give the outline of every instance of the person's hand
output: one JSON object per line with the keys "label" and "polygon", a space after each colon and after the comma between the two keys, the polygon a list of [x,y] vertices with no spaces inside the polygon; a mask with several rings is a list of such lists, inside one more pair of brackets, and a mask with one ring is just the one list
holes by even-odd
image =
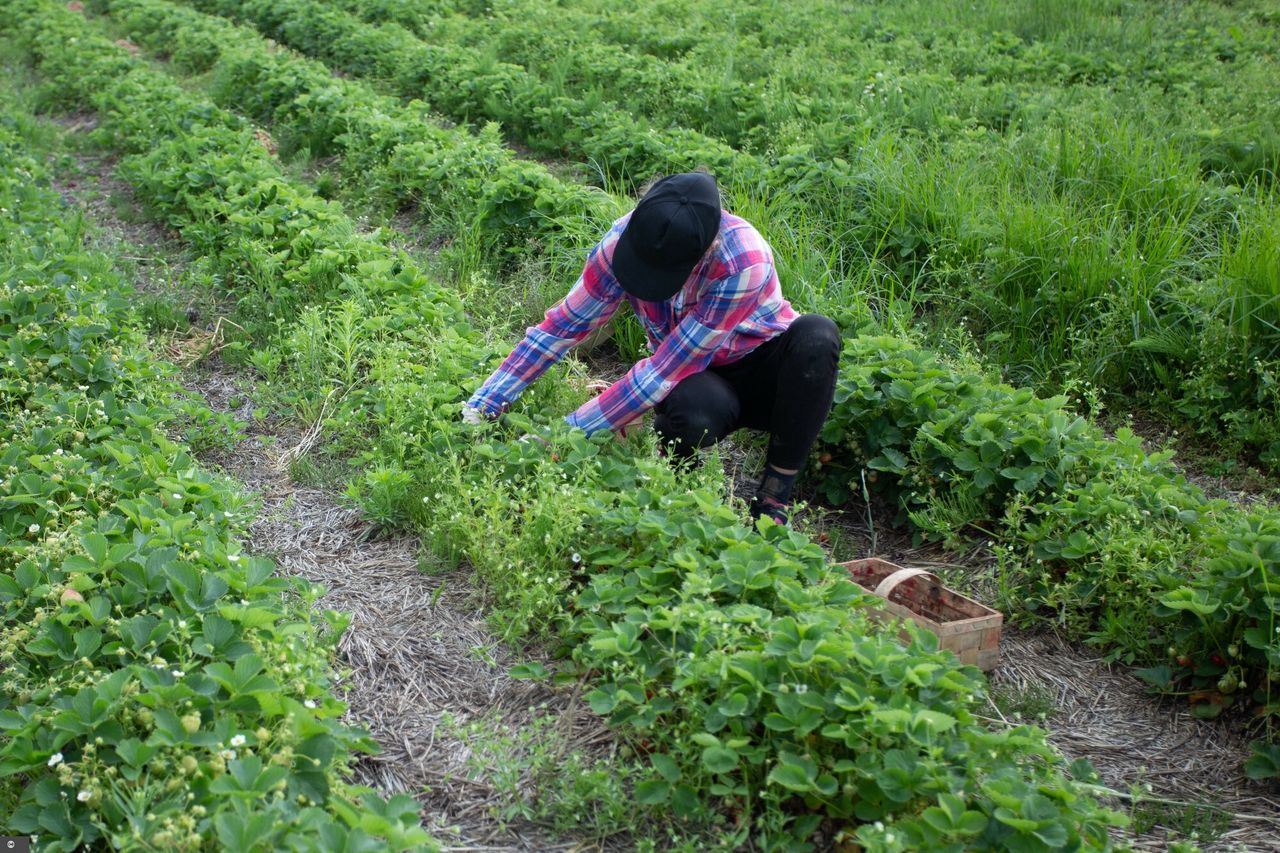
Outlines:
{"label": "person's hand", "polygon": [[643,421],[643,417],[640,417],[618,427],[614,432],[618,441],[625,441],[633,434],[637,433],[641,428]]}
{"label": "person's hand", "polygon": [[487,421],[493,420],[492,416],[478,408],[465,403],[462,405],[461,418],[464,424],[471,426],[478,426]]}

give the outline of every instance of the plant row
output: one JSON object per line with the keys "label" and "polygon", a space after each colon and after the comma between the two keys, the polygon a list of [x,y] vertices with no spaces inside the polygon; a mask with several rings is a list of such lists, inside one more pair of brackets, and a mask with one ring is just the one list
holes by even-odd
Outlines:
{"label": "plant row", "polygon": [[109,845],[114,848],[335,850],[421,848],[431,842],[418,825],[418,803],[402,795],[388,801],[344,782],[351,757],[375,747],[365,734],[338,722],[346,707],[335,697],[328,663],[345,621],[334,612],[312,612],[320,589],[274,576],[271,562],[242,552],[240,540],[251,515],[245,498],[232,483],[207,475],[170,433],[213,417],[179,398],[168,370],[149,353],[125,283],[107,257],[84,249],[82,224],[51,186],[45,165],[28,151],[22,118],[0,113],[0,465],[0,731],[0,828],[9,835],[39,835],[43,850],[70,850]]}
{"label": "plant row", "polygon": [[[533,0],[499,0],[478,11],[473,5],[417,0],[399,4],[353,0],[325,0],[370,22],[393,22],[431,43],[464,46],[479,55],[522,66],[557,95],[609,103],[664,124],[698,131],[742,149],[762,153],[786,151],[791,144],[811,142],[824,148],[823,157],[839,156],[837,128],[861,124],[869,113],[906,131],[947,138],[974,128],[1010,129],[1067,99],[1066,88],[1083,89],[1095,108],[1109,104],[1105,88],[1137,89],[1143,99],[1173,99],[1173,111],[1206,111],[1222,125],[1258,117],[1247,96],[1232,90],[1227,78],[1263,71],[1271,33],[1260,21],[1244,30],[1210,6],[1193,6],[1159,17],[1139,8],[1117,16],[1098,6],[1082,8],[1064,32],[1037,32],[990,12],[957,19],[943,3],[912,4],[900,10],[849,9],[833,3],[814,3],[781,12],[774,3],[739,3],[727,27],[723,10],[713,3],[687,3],[655,14],[654,3],[621,8],[598,3],[544,5]],[[1128,50],[1113,29],[1116,17],[1133,17],[1132,27],[1145,27],[1146,50]],[[1191,82],[1199,88],[1195,99],[1184,89]],[[1250,157],[1237,164],[1247,171]]]}
{"label": "plant row", "polygon": [[[589,678],[592,704],[631,738],[649,770],[636,799],[683,815],[728,820],[725,831],[764,847],[792,849],[817,830],[849,833],[868,849],[1106,847],[1113,815],[1100,811],[1035,729],[990,730],[972,715],[984,689],[981,677],[921,636],[904,646],[891,633],[872,630],[865,614],[866,597],[824,562],[821,549],[785,528],[747,529],[725,504],[718,477],[684,480],[653,455],[560,429],[548,431],[554,448],[477,433],[459,423],[456,412],[491,355],[461,317],[457,301],[425,280],[409,261],[374,238],[356,238],[335,208],[285,181],[252,130],[130,58],[72,13],[42,2],[8,3],[40,72],[58,92],[73,92],[100,115],[100,137],[126,153],[121,170],[156,212],[198,242],[235,288],[261,285],[264,257],[273,259],[270,280],[300,306],[298,322],[282,322],[283,337],[254,357],[261,369],[292,378],[302,392],[329,393],[339,377],[341,401],[328,428],[364,450],[368,471],[352,488],[377,517],[420,523],[441,548],[468,558],[491,587],[513,633],[534,628],[562,638],[571,671]],[[302,291],[318,256],[330,253],[337,286]],[[519,432],[542,429],[517,415],[510,426]],[[533,403],[564,391],[544,382]],[[295,210],[324,212],[322,220],[292,216]],[[339,333],[349,346],[325,346]],[[302,353],[321,354],[309,366]]]}
{"label": "plant row", "polygon": [[1214,718],[1232,706],[1263,716],[1267,734],[1246,769],[1255,777],[1280,775],[1280,748],[1275,743],[1275,717],[1280,703],[1280,508],[1263,504],[1251,508],[1208,498],[1169,462],[1169,453],[1148,454],[1132,431],[1122,428],[1113,439],[1069,409],[1066,398],[1044,398],[1009,386],[969,365],[956,365],[901,339],[869,336],[846,340],[833,412],[824,428],[818,481],[831,500],[842,501],[864,490],[884,495],[919,530],[937,539],[954,540],[978,534],[991,540],[999,560],[1000,604],[1011,617],[1045,620],[1106,651],[1111,659],[1146,666],[1137,673],[1160,690],[1189,695],[1195,715]]}
{"label": "plant row", "polygon": [[703,134],[662,123],[652,127],[600,95],[582,99],[548,84],[521,66],[465,44],[443,39],[424,41],[399,26],[368,24],[357,16],[318,0],[291,0],[285,3],[232,0],[199,0],[190,6],[251,24],[270,37],[355,75],[376,78],[403,98],[424,98],[439,112],[461,121],[497,120],[528,145],[544,153],[572,153],[576,158],[589,159],[608,175],[639,183],[660,172],[686,171],[702,163],[724,174],[753,176],[764,170],[761,162]]}
{"label": "plant row", "polygon": [[[575,96],[557,79],[544,80],[445,27],[422,41],[395,25],[371,26],[321,0],[192,0],[196,7],[251,23],[268,35],[349,73],[380,81],[406,98],[425,97],[434,107],[459,120],[497,119],[528,145],[594,163],[607,173],[640,179],[705,163],[719,174],[740,208],[782,252],[784,271],[807,309],[872,316],[887,328],[923,309],[942,335],[964,317],[979,347],[1017,381],[1051,389],[1077,381],[1155,405],[1225,449],[1275,465],[1280,456],[1280,283],[1276,271],[1276,202],[1267,188],[1280,157],[1265,128],[1247,128],[1227,148],[1241,154],[1239,164],[1214,154],[1176,134],[1157,132],[1170,121],[1162,112],[1094,94],[1081,103],[1049,101],[1032,112],[1014,134],[1003,121],[918,139],[902,126],[913,109],[891,78],[872,85],[876,108],[855,122],[836,104],[813,108],[831,121],[813,137],[779,141],[767,157],[752,156],[681,129],[656,132],[594,92]],[[930,115],[989,97],[986,75],[964,74],[965,94],[955,94],[955,80],[939,79],[919,98]],[[514,14],[474,25],[482,35],[507,22],[541,18]],[[569,63],[576,48],[548,48],[548,62]],[[819,74],[828,64],[809,60],[802,67]],[[928,64],[930,50],[917,46],[916,61]],[[1224,121],[1244,120],[1238,103]],[[655,101],[674,101],[660,86]],[[1225,82],[1216,93],[1236,91]],[[645,91],[639,80],[628,91]]]}
{"label": "plant row", "polygon": [[[1019,613],[1060,624],[1074,636],[1097,643],[1115,658],[1146,667],[1159,688],[1195,690],[1197,714],[1214,715],[1233,705],[1274,709],[1277,660],[1276,614],[1269,593],[1275,514],[1262,509],[1255,517],[1210,501],[1180,478],[1163,458],[1147,456],[1130,436],[1114,441],[1070,411],[1064,398],[1039,399],[1031,391],[1015,391],[977,372],[953,369],[932,354],[896,340],[867,337],[847,341],[836,406],[824,429],[825,453],[833,458],[821,475],[825,496],[840,505],[859,492],[862,465],[885,472],[881,485],[902,507],[902,518],[929,534],[953,539],[979,531],[997,531],[1003,546],[1005,601]],[[266,49],[237,55],[221,86],[224,104],[282,103],[277,91],[296,84],[314,66],[285,56],[268,61]],[[113,14],[141,41],[180,44],[192,34],[208,32],[230,41],[219,29],[228,25],[157,0],[112,1]],[[269,113],[286,133],[312,134],[311,113],[277,106]],[[1223,537],[1241,536],[1247,553],[1232,560],[1216,555]],[[351,89],[348,100],[331,99],[335,110],[347,104],[357,116],[367,92]],[[365,165],[368,156],[355,135],[344,137],[345,153]],[[441,197],[452,193],[448,176],[439,176]],[[1192,595],[1198,610],[1182,602]],[[324,77],[313,85],[332,86]]]}

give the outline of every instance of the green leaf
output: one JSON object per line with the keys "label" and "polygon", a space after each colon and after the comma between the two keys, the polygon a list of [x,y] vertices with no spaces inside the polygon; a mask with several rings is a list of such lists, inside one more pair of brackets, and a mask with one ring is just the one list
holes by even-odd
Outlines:
{"label": "green leaf", "polygon": [[792,765],[780,765],[772,770],[768,777],[768,781],[798,792],[806,792],[814,789],[813,781],[805,774],[803,770]]}
{"label": "green leaf", "polygon": [[1009,809],[1002,806],[996,809],[994,816],[1001,822],[1021,832],[1032,832],[1037,829],[1039,825],[1038,821],[1019,817]]}
{"label": "green leaf", "polygon": [[647,780],[636,785],[635,794],[637,802],[643,805],[656,805],[667,801],[671,792],[671,787],[668,782],[661,780]]}
{"label": "green leaf", "polygon": [[1136,676],[1157,688],[1168,688],[1171,684],[1173,680],[1173,671],[1171,667],[1164,664],[1152,667],[1142,668],[1133,671]]}
{"label": "green leaf", "polygon": [[96,565],[100,566],[107,560],[108,550],[108,543],[106,537],[96,531],[85,534],[80,540],[86,552]]}
{"label": "green leaf", "polygon": [[141,743],[137,738],[129,738],[119,743],[116,747],[117,754],[131,767],[141,767],[149,761],[159,750],[158,746]]}
{"label": "green leaf", "polygon": [[681,776],[681,771],[676,761],[669,755],[665,753],[654,753],[651,757],[651,762],[659,774],[669,782],[673,783],[678,782]]}
{"label": "green leaf", "polygon": [[1174,610],[1180,610],[1193,612],[1201,616],[1206,616],[1214,612],[1218,607],[1218,603],[1209,601],[1206,592],[1201,589],[1192,589],[1185,587],[1181,587],[1163,595],[1159,601],[1164,606]]}
{"label": "green leaf", "polygon": [[699,802],[697,792],[692,785],[682,783],[675,786],[672,793],[671,801],[674,814],[678,817],[686,818],[696,814]]}
{"label": "green leaf", "polygon": [[519,664],[510,668],[509,675],[513,678],[517,679],[536,680],[542,680],[548,678],[549,672],[543,664],[535,661]]}
{"label": "green leaf", "polygon": [[717,707],[720,713],[728,717],[741,716],[748,712],[749,702],[747,697],[740,693],[735,693],[720,701]]}
{"label": "green leaf", "polygon": [[1260,780],[1280,777],[1280,745],[1256,742],[1253,745],[1253,753],[1244,766],[1246,774],[1251,779]]}
{"label": "green leaf", "polygon": [[784,732],[791,731],[795,728],[795,724],[788,718],[780,714],[771,712],[763,718],[763,722],[766,727],[774,731]]}
{"label": "green leaf", "polygon": [[780,763],[769,774],[768,781],[797,792],[808,792],[816,790],[815,781],[817,774],[817,768],[813,761],[807,758],[786,753],[782,753]]}
{"label": "green leaf", "polygon": [[901,473],[905,471],[908,464],[908,458],[900,451],[891,447],[883,447],[879,455],[868,461],[867,466],[873,469],[896,473]]}
{"label": "green leaf", "polygon": [[948,731],[957,725],[957,719],[947,714],[926,709],[921,709],[914,714],[913,725],[922,725],[935,733]]}
{"label": "green leaf", "polygon": [[702,763],[705,768],[714,773],[721,774],[728,773],[737,767],[739,759],[737,752],[725,747],[707,747],[702,754]]}

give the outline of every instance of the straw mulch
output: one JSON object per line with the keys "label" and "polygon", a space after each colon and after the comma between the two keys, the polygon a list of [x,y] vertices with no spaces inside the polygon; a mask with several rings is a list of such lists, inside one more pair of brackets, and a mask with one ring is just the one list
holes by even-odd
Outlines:
{"label": "straw mulch", "polygon": [[517,660],[486,627],[481,604],[465,571],[434,575],[419,568],[424,548],[415,536],[381,536],[354,508],[340,505],[331,493],[293,483],[280,463],[300,441],[314,441],[314,431],[296,433],[268,432],[280,424],[253,424],[245,389],[214,360],[209,370],[189,378],[187,387],[215,411],[227,411],[231,397],[246,401],[233,414],[250,423],[249,436],[232,451],[207,457],[261,496],[263,506],[251,530],[250,549],[278,560],[281,571],[322,584],[328,591],[317,605],[351,614],[351,624],[339,642],[340,665],[351,670],[339,685],[349,706],[349,722],[367,727],[382,749],[379,755],[363,757],[355,765],[356,781],[390,793],[410,793],[423,803],[427,827],[457,850],[551,850],[590,849],[579,839],[552,835],[526,822],[496,819],[503,797],[474,767],[473,748],[459,732],[461,725],[480,720],[493,729],[525,726],[536,716],[554,718],[556,728],[566,735],[564,749],[606,756],[614,746],[608,729],[573,690],[555,690],[508,675]]}
{"label": "straw mulch", "polygon": [[[1203,721],[1192,718],[1186,704],[1149,695],[1145,684],[1121,667],[1115,667],[1052,634],[1007,630],[1002,647],[1002,662],[992,679],[993,690],[1010,689],[1016,692],[1038,689],[1051,694],[1056,708],[1044,723],[1053,742],[1070,758],[1088,758],[1109,787],[1127,793],[1132,785],[1151,785],[1150,797],[1202,806],[1197,822],[1203,826],[1231,814],[1229,824],[1217,839],[1201,841],[1204,851],[1280,850],[1280,793],[1273,787],[1246,779],[1240,770],[1250,751],[1240,720]],[[1130,842],[1139,850],[1166,850],[1175,839],[1159,824]],[[1181,820],[1188,806],[1164,805],[1165,820]]]}

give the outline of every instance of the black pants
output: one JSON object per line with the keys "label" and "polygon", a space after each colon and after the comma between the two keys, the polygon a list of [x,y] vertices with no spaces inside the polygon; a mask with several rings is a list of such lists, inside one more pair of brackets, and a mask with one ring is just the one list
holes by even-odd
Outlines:
{"label": "black pants", "polygon": [[677,457],[691,456],[697,448],[711,446],[739,428],[746,427],[770,432],[767,462],[780,470],[801,468],[832,406],[841,340],[836,323],[822,315],[799,316],[784,333],[763,344],[738,361],[703,371],[683,379],[655,409],[655,429]]}

